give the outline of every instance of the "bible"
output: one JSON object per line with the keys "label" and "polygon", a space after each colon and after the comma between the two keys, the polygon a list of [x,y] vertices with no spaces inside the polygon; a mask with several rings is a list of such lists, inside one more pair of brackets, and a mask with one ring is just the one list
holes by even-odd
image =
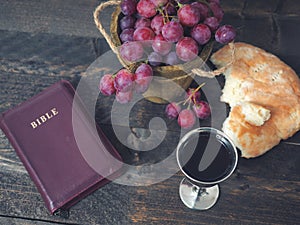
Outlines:
{"label": "bible", "polygon": [[30,99],[13,108],[6,111],[0,117],[0,126],[15,150],[41,195],[50,213],[55,214],[61,211],[66,211],[74,204],[89,194],[118,176],[122,167],[122,160],[117,151],[99,127],[93,121],[85,109],[79,97],[74,100],[77,93],[69,81],[62,80],[47,88],[43,91]]}

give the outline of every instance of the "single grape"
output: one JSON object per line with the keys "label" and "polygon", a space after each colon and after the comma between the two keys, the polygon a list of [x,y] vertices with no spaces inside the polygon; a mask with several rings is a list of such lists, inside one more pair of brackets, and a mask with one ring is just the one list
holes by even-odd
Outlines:
{"label": "single grape", "polygon": [[160,66],[162,64],[163,60],[163,58],[159,53],[155,52],[151,52],[149,56],[148,57],[149,64],[152,66]]}
{"label": "single grape", "polygon": [[176,53],[177,52],[171,51],[170,53],[165,56],[164,63],[168,65],[176,65],[180,63],[180,61]]}
{"label": "single grape", "polygon": [[153,76],[153,71],[151,66],[145,63],[141,63],[143,64],[139,65],[135,72],[135,83],[136,83],[135,87],[135,91],[138,93],[144,93],[148,88],[152,80]]}
{"label": "single grape", "polygon": [[164,25],[164,19],[162,15],[159,14],[157,15],[152,19],[151,24],[151,28],[154,32],[156,34],[160,34],[162,30],[162,28]]}
{"label": "single grape", "polygon": [[200,100],[201,95],[200,91],[196,91],[196,89],[194,88],[190,88],[187,90],[187,94],[186,99],[190,99],[190,102],[194,104],[198,103]]}
{"label": "single grape", "polygon": [[123,59],[130,62],[135,62],[139,60],[143,57],[144,53],[143,47],[141,43],[135,41],[133,42],[127,42],[122,44],[120,48],[120,54]]}
{"label": "single grape", "polygon": [[136,1],[134,0],[122,0],[121,4],[120,5],[121,10],[124,15],[133,15],[136,11]]}
{"label": "single grape", "polygon": [[156,6],[150,1],[152,0],[140,0],[137,5],[137,10],[139,14],[140,15],[146,18],[150,18],[156,15],[157,11],[156,13]]}
{"label": "single grape", "polygon": [[211,110],[209,104],[205,101],[199,101],[199,102],[193,105],[193,110],[198,118],[203,119],[205,119],[209,117],[211,113]]}
{"label": "single grape", "polygon": [[170,2],[166,4],[163,8],[164,12],[167,16],[171,16],[176,15],[177,11],[176,6],[175,8],[175,3],[172,3],[172,1],[168,1]]}
{"label": "single grape", "polygon": [[133,16],[124,16],[120,21],[119,23],[121,31],[122,30],[129,28],[133,28],[135,24],[136,20]]}
{"label": "single grape", "polygon": [[147,18],[143,17],[139,17],[136,21],[134,27],[136,29],[140,27],[150,27],[151,23],[151,20]]}
{"label": "single grape", "polygon": [[216,41],[222,44],[227,44],[235,39],[236,35],[236,32],[234,28],[230,25],[224,25],[220,27],[216,30],[215,37]]}
{"label": "single grape", "polygon": [[196,1],[196,2],[191,3],[191,7],[196,8],[197,8],[200,14],[200,20],[203,20],[209,16],[209,7],[205,4],[201,2]]}
{"label": "single grape", "polygon": [[134,83],[134,78],[135,78],[134,74],[129,71],[130,70],[125,69],[121,69],[116,75],[114,81],[114,86],[118,93],[119,92],[126,92],[130,91],[133,87]]}
{"label": "single grape", "polygon": [[166,40],[170,42],[178,42],[183,36],[184,31],[182,25],[177,21],[170,21],[165,24],[162,29],[162,34],[165,39]]}
{"label": "single grape", "polygon": [[181,111],[178,116],[178,122],[179,126],[185,129],[189,129],[189,128],[193,127],[194,123],[195,123],[196,119],[195,115],[193,111],[189,109],[185,109]]}
{"label": "single grape", "polygon": [[143,79],[136,81],[135,90],[136,93],[140,93],[141,94],[147,91],[150,85],[151,81],[150,79]]}
{"label": "single grape", "polygon": [[120,35],[120,39],[122,43],[123,43],[135,40],[133,38],[134,29],[133,28],[129,28],[124,30],[123,30]]}
{"label": "single grape", "polygon": [[210,40],[211,36],[211,31],[209,27],[207,25],[203,24],[196,24],[191,31],[191,37],[195,40],[196,40],[199,45],[203,45],[207,43]]}
{"label": "single grape", "polygon": [[167,4],[168,2],[168,0],[151,0],[152,3],[157,7],[161,7]]}
{"label": "single grape", "polygon": [[161,34],[157,34],[159,35],[156,35],[153,41],[152,46],[153,50],[163,56],[167,55],[170,51],[172,47],[172,43],[166,41]]}
{"label": "single grape", "polygon": [[213,32],[217,30],[220,24],[220,23],[216,17],[207,17],[204,21],[203,23],[207,25],[211,30]]}
{"label": "single grape", "polygon": [[190,61],[196,58],[198,54],[199,48],[197,42],[193,39],[189,37],[183,37],[176,45],[176,53],[179,59],[186,62]]}
{"label": "single grape", "polygon": [[146,41],[153,40],[155,36],[155,35],[151,28],[147,27],[139,27],[141,28],[137,28],[134,32],[133,37],[135,41]]}
{"label": "single grape", "polygon": [[211,1],[209,4],[210,8],[213,13],[214,17],[215,17],[219,20],[217,21],[221,21],[223,19],[224,13],[223,9],[221,8],[220,4],[214,1]]}
{"label": "single grape", "polygon": [[117,91],[116,94],[116,99],[119,103],[123,104],[128,103],[132,100],[133,96],[133,92],[131,90],[127,92],[121,92]]}
{"label": "single grape", "polygon": [[181,109],[180,105],[175,102],[173,102],[169,103],[166,107],[165,112],[168,118],[173,119],[177,118],[177,117],[179,114],[181,110]]}
{"label": "single grape", "polygon": [[145,63],[141,63],[143,64],[140,64],[137,68],[135,72],[135,78],[136,76],[135,80],[138,80],[146,78],[150,78],[152,79],[153,74],[153,70],[151,66]]}
{"label": "single grape", "polygon": [[181,24],[184,26],[192,27],[198,23],[200,19],[200,14],[199,10],[195,7],[192,7],[192,6],[188,4],[183,6],[177,11],[178,18]]}
{"label": "single grape", "polygon": [[115,93],[116,90],[114,86],[114,79],[112,75],[113,74],[105,74],[101,79],[99,84],[99,88],[100,92],[104,95],[109,96]]}

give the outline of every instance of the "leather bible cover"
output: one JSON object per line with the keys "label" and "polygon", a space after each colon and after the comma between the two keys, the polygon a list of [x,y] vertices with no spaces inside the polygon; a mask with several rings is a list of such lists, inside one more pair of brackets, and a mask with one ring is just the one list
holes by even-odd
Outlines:
{"label": "leather bible cover", "polygon": [[[121,165],[121,157],[103,133],[100,128],[96,126],[97,132],[93,132],[91,120],[88,116],[82,104],[77,101],[73,102],[75,91],[69,82],[62,80],[43,91],[27,101],[3,113],[0,118],[0,127],[8,138],[38,189],[47,207],[52,214],[59,210],[65,210],[90,193],[105,184],[120,172]],[[84,143],[85,149],[79,149],[73,130],[72,111],[75,115],[76,129],[79,129],[81,142]],[[93,158],[94,162],[98,169],[92,168],[90,164],[86,161],[87,157]]]}

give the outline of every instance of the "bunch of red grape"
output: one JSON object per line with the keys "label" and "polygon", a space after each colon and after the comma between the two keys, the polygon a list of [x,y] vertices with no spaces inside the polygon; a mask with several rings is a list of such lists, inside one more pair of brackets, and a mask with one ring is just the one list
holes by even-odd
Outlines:
{"label": "bunch of red grape", "polygon": [[[122,12],[118,25],[120,29],[119,37],[122,44],[119,50],[120,55],[125,61],[134,63],[137,62],[141,63],[134,72],[130,71],[126,69],[122,69],[115,74],[106,74],[101,78],[99,87],[100,91],[103,95],[116,95],[116,100],[121,103],[126,103],[131,101],[134,92],[141,93],[145,92],[149,86],[153,76],[153,71],[152,67],[164,65],[174,65],[194,60],[199,54],[204,45],[213,39],[222,44],[226,44],[234,40],[236,33],[234,28],[230,25],[220,25],[224,14],[220,4],[219,0],[201,0],[197,1],[187,0],[122,0],[120,7]],[[178,118],[178,122],[181,127],[186,128],[192,127],[195,122],[197,117],[201,119],[208,118],[211,112],[209,104],[200,99],[200,95],[199,88],[188,90],[186,99],[183,104],[172,102],[166,106],[166,113],[169,118]],[[181,109],[186,103],[188,107],[182,110]]]}
{"label": "bunch of red grape", "polygon": [[100,79],[99,89],[102,94],[108,96],[115,94],[118,102],[123,104],[131,101],[133,96],[133,92],[140,93],[144,93],[148,88],[152,80],[153,76],[153,72],[152,67],[145,63],[141,63],[137,68],[134,73],[133,73],[127,69],[122,69],[115,74],[106,74]]}
{"label": "bunch of red grape", "polygon": [[[211,110],[209,105],[207,101],[201,100],[201,92],[198,90],[200,89],[202,85],[199,86],[199,87],[195,89],[193,88],[189,88],[186,94],[185,100],[181,102],[172,102],[167,105],[165,111],[166,115],[171,119],[173,119],[177,118],[177,121],[179,125],[183,128],[188,129],[192,127],[195,123],[197,118],[201,119],[205,119],[209,117],[211,113]],[[188,107],[183,109],[183,108],[188,103]]]}
{"label": "bunch of red grape", "polygon": [[[224,13],[220,5],[219,0],[200,0],[202,1],[183,0],[122,0],[120,7],[122,12],[122,16],[119,22],[120,32],[119,36],[122,43],[120,50],[120,56],[129,62],[135,62],[141,60],[146,54],[149,64],[153,66],[166,65],[173,65],[190,61],[196,58],[203,46],[213,39],[222,44],[226,44],[234,40],[236,33],[234,28],[230,25],[226,25],[220,26]],[[150,46],[152,47],[151,52],[143,51]],[[146,45],[140,42],[151,42]]]}

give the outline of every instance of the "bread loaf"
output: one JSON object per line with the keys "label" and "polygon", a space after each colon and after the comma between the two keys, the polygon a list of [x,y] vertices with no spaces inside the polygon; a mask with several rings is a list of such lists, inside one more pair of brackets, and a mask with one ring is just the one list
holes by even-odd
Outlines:
{"label": "bread loaf", "polygon": [[[224,74],[226,79],[224,87],[222,91],[221,101],[228,103],[231,108],[228,118],[223,123],[223,131],[232,139],[235,144],[241,151],[243,157],[247,158],[256,157],[263,154],[279,143],[281,139],[286,139],[296,133],[300,128],[300,81],[295,71],[277,57],[257,47],[244,43],[235,43],[233,49],[228,45],[219,50],[211,56],[211,60],[217,68],[226,67]],[[231,65],[232,55],[234,59]]]}

